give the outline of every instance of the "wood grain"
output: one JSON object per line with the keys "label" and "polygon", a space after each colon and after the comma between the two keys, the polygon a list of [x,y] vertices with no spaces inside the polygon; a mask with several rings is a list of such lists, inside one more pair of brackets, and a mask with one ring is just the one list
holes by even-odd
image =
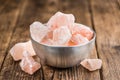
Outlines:
{"label": "wood grain", "polygon": [[6,52],[8,48],[10,40],[11,40],[12,34],[15,28],[15,25],[18,18],[20,5],[17,5],[18,3],[21,4],[21,1],[16,1],[14,0],[10,2],[12,3],[10,5],[9,3],[10,1],[6,0],[4,3],[4,1],[2,2],[1,0],[0,7],[0,69],[1,71],[1,67],[6,56]]}
{"label": "wood grain", "polygon": [[92,8],[92,12],[93,16],[94,26],[97,33],[97,48],[99,56],[99,58],[101,58],[103,62],[103,64],[101,72],[101,78],[104,80],[119,80],[120,78],[120,5],[119,0],[103,0],[105,1],[97,0],[92,1],[94,0],[92,0],[91,4]]}

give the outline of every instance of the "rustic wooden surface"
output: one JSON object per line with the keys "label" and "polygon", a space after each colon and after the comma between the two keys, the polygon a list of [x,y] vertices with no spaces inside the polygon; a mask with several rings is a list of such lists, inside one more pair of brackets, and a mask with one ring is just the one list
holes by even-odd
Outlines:
{"label": "rustic wooden surface", "polygon": [[[0,80],[120,80],[120,0],[0,0]],[[12,58],[9,53],[10,48],[15,44],[18,42],[21,42],[29,40],[29,25],[34,21],[39,21],[44,23],[48,21],[48,20],[53,14],[57,12],[57,11],[61,11],[65,13],[73,13],[76,19],[76,22],[84,24],[88,26],[90,26],[95,30],[97,35],[95,47],[93,51],[91,53],[90,58],[98,58],[102,59],[103,63],[102,69],[91,72],[90,72],[79,65],[71,68],[63,69],[57,69],[52,67],[46,66],[44,66],[33,75],[31,75],[27,74],[22,71],[21,70],[19,66],[19,61],[15,62]]]}

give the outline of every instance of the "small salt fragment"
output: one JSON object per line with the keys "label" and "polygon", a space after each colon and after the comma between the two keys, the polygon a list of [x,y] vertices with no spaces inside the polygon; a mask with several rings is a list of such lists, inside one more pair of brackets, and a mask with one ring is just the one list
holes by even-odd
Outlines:
{"label": "small salt fragment", "polygon": [[41,43],[49,45],[53,45],[54,43],[55,42],[51,39],[46,39],[41,42]]}
{"label": "small salt fragment", "polygon": [[44,37],[46,36],[49,31],[47,27],[48,26],[46,26],[41,23],[37,21],[33,22],[30,26],[30,30],[31,36],[35,41],[40,42],[41,42]]}
{"label": "small salt fragment", "polygon": [[15,44],[10,50],[10,53],[14,60],[17,61],[21,59],[22,59],[25,45],[24,43],[19,43]]}
{"label": "small salt fragment", "polygon": [[50,33],[49,31],[45,37],[47,39],[52,39],[53,37],[53,31],[50,31]]}
{"label": "small salt fragment", "polygon": [[24,51],[28,51],[29,52],[31,56],[35,56],[36,54],[33,48],[31,41],[29,39],[29,41],[21,43],[18,43],[13,46],[10,50],[10,53],[14,60],[17,61],[22,59],[23,57],[23,53]]}
{"label": "small salt fragment", "polygon": [[74,22],[74,26],[69,29],[71,30],[72,34],[80,34],[85,37],[89,40],[91,40],[93,36],[93,31],[91,31],[91,29],[81,24],[75,23]]}
{"label": "small salt fragment", "polygon": [[80,34],[75,34],[77,35],[73,35],[71,39],[71,41],[77,45],[80,44],[85,43],[89,41],[86,37],[84,37]]}
{"label": "small salt fragment", "polygon": [[24,51],[22,61],[21,59],[20,65],[21,69],[25,72],[32,75],[32,74],[38,70],[41,66],[40,63],[36,62],[30,55],[27,51]]}
{"label": "small salt fragment", "polygon": [[52,31],[53,30],[59,27],[64,26],[69,26],[75,22],[75,19],[73,15],[71,14],[65,14],[61,12],[58,12],[50,18],[47,24],[48,26],[52,27]]}
{"label": "small salt fragment", "polygon": [[25,43],[25,47],[26,49],[25,50],[29,52],[31,56],[35,56],[36,54],[33,48],[31,40],[30,40],[26,42]]}
{"label": "small salt fragment", "polygon": [[70,40],[67,45],[68,46],[75,46],[76,44]]}
{"label": "small salt fragment", "polygon": [[84,67],[90,71],[93,71],[101,68],[102,64],[102,60],[100,59],[87,59],[83,60],[80,64]]}
{"label": "small salt fragment", "polygon": [[71,34],[69,29],[67,28],[69,27],[63,26],[59,28],[58,28],[53,31],[53,40],[55,43],[53,44],[59,45],[63,45],[69,41],[72,35]]}

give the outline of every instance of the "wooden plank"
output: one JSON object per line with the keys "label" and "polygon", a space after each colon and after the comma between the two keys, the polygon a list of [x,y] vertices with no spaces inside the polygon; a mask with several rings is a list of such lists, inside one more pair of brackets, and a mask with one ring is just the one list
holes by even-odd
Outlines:
{"label": "wooden plank", "polygon": [[3,1],[1,0],[0,3],[0,35],[1,33],[0,38],[0,69],[1,71],[1,67],[3,63],[4,59],[6,55],[6,51],[8,47],[11,37],[15,27],[16,22],[18,18],[19,13],[19,9],[20,5],[17,4],[22,2],[20,1],[18,1],[14,0],[10,2],[12,3],[10,5],[9,3],[10,1],[6,0],[7,1]]}
{"label": "wooden plank", "polygon": [[6,6],[9,2],[11,0],[5,0],[7,1],[1,0],[0,3],[0,12],[2,12],[2,11]]}
{"label": "wooden plank", "polygon": [[[77,1],[71,0],[62,0],[60,4],[61,4],[60,11],[64,12],[65,13],[70,13],[74,14],[75,18],[76,18],[76,22],[84,24],[88,26],[91,26],[92,28],[91,15],[90,13],[88,1],[86,0],[82,1],[84,0],[75,0]],[[100,80],[99,70],[92,72],[90,72],[82,67],[83,66],[78,65],[80,66],[71,67],[73,68],[63,69],[56,69],[53,77],[53,80]],[[89,57],[90,58],[97,58],[97,56],[96,49],[94,49],[91,53]]]}
{"label": "wooden plank", "polygon": [[12,39],[10,42],[10,44],[9,48],[7,52],[8,53],[5,59],[0,75],[0,80],[41,80],[39,79],[43,80],[43,76],[42,73],[43,73],[41,69],[37,71],[34,75],[30,75],[22,71],[19,65],[19,61],[17,62],[14,61],[11,56],[8,52],[12,46],[18,42],[26,41],[29,40],[29,26],[32,22],[36,20],[44,22],[46,20],[43,17],[44,7],[45,6],[41,4],[42,2],[38,0],[34,1],[35,0],[25,0],[21,7],[20,12],[19,18],[16,24],[16,29],[15,29],[13,34]]}
{"label": "wooden plank", "polygon": [[102,71],[101,69],[101,74],[102,80],[119,80],[120,78],[120,37],[119,39],[120,35],[120,4],[119,0],[91,0],[93,1],[91,3],[93,16],[94,26],[97,33],[97,48],[99,56],[99,58],[101,58],[103,62]]}

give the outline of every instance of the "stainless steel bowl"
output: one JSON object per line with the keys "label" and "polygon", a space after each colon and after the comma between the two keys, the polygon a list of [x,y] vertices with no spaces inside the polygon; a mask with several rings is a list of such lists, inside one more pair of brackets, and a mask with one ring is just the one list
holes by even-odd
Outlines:
{"label": "stainless steel bowl", "polygon": [[67,47],[69,46],[52,46],[39,43],[32,39],[34,38],[31,37],[32,44],[34,49],[36,53],[40,58],[42,63],[46,63],[46,64],[54,67],[63,68],[71,67],[77,65],[79,62],[80,64],[80,61],[86,58],[87,58],[94,46],[96,35],[94,31],[92,30],[94,33],[94,35],[92,39],[87,43],[81,45],[73,46]]}

